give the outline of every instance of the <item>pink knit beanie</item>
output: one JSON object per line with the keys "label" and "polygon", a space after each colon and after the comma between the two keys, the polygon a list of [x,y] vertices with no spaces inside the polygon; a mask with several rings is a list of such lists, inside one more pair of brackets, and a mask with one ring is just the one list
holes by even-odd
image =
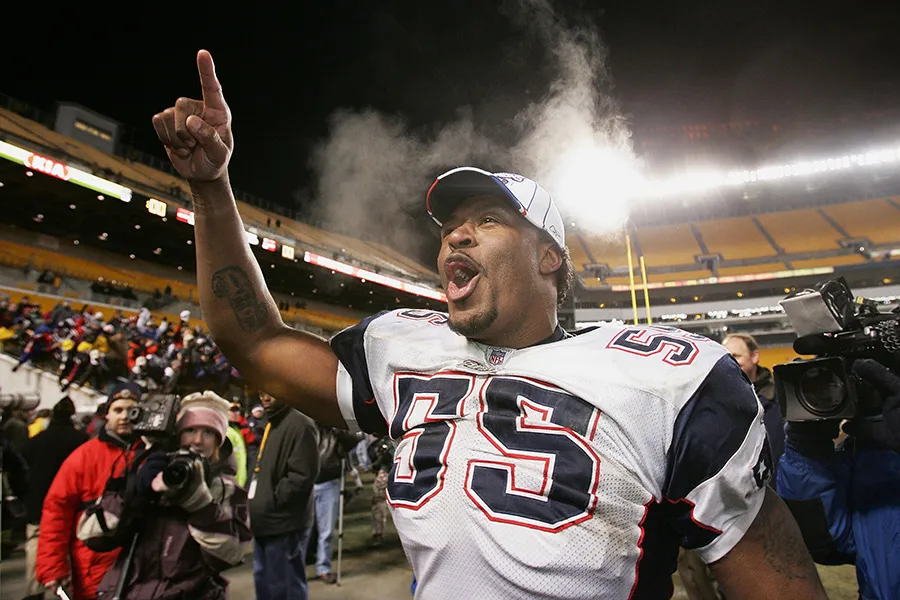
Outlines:
{"label": "pink knit beanie", "polygon": [[208,389],[202,393],[194,393],[184,397],[181,401],[181,406],[177,418],[177,429],[180,434],[184,429],[202,426],[208,427],[216,431],[219,435],[219,445],[221,446],[226,438],[228,423],[229,402]]}

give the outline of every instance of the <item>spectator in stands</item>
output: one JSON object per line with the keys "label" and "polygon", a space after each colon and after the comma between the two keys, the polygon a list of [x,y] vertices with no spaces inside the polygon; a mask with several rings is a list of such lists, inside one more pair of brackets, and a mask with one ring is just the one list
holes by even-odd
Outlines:
{"label": "spectator in stands", "polygon": [[67,319],[73,316],[74,312],[71,308],[71,304],[68,300],[58,303],[51,311],[51,315],[50,320],[51,324],[56,325],[63,322]]}
{"label": "spectator in stands", "polygon": [[52,483],[45,499],[41,516],[36,573],[37,579],[51,591],[62,586],[73,600],[94,600],[99,583],[116,558],[118,551],[96,553],[75,537],[76,526],[82,512],[87,505],[101,496],[110,477],[118,477],[131,466],[137,448],[127,412],[140,400],[140,390],[132,384],[122,384],[109,398],[105,425],[97,437],[81,445],[64,461]]}
{"label": "spectator in stands", "polygon": [[254,536],[254,578],[257,600],[307,600],[308,590],[305,569],[305,557],[314,515],[313,490],[318,471],[318,449],[316,425],[310,418],[264,393],[260,393],[260,399],[268,415],[268,420],[261,444],[256,466],[248,488],[250,503],[251,526]]}
{"label": "spectator in stands", "polygon": [[327,584],[336,584],[336,577],[332,570],[333,537],[339,509],[341,481],[346,472],[345,461],[349,452],[359,442],[359,437],[348,432],[318,424],[319,472],[314,489],[316,526],[318,535],[316,566],[316,576]]}
{"label": "spectator in stands", "polygon": [[72,421],[75,411],[75,405],[69,397],[64,397],[53,407],[49,424],[46,430],[31,438],[24,447],[23,456],[28,464],[30,471],[28,492],[24,497],[26,512],[26,573],[28,598],[35,600],[43,597],[43,589],[35,576],[40,523],[43,503],[51,484],[64,461],[77,448],[89,439],[87,434],[76,430]]}
{"label": "spectator in stands", "polygon": [[31,361],[37,361],[49,354],[52,353],[56,346],[56,341],[52,333],[52,328],[46,324],[42,324],[32,331],[28,336],[24,350],[17,365],[12,368],[13,372],[17,371],[23,365]]}
{"label": "spectator in stands", "polygon": [[[767,368],[759,365],[760,356],[758,343],[751,335],[736,333],[727,336],[722,343],[739,364],[741,368],[753,384],[755,390],[764,409],[764,421],[767,435],[772,453],[774,473],[777,474],[778,465],[780,458],[784,452],[784,421],[778,400],[775,396],[775,387],[771,371]],[[771,479],[774,486],[775,477]]]}

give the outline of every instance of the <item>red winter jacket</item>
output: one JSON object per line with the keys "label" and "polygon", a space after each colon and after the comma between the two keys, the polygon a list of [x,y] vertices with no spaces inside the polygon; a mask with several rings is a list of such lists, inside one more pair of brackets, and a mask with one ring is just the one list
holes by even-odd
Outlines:
{"label": "red winter jacket", "polygon": [[125,443],[101,429],[99,436],[81,445],[65,460],[53,481],[44,502],[41,516],[36,569],[36,579],[43,583],[71,576],[73,600],[91,600],[96,597],[97,586],[118,555],[118,550],[100,553],[91,550],[76,538],[76,529],[83,509],[102,495],[107,479],[121,475],[127,462],[134,459],[134,447],[126,448]]}

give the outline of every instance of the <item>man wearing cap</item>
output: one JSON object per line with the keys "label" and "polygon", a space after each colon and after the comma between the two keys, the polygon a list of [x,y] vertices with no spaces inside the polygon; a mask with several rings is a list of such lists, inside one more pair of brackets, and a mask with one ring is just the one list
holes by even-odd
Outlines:
{"label": "man wearing cap", "polygon": [[233,146],[229,112],[208,51],[197,54],[203,100],[179,99],[175,106],[155,115],[152,122],[175,168],[190,184],[194,203],[199,295],[203,314],[222,351],[242,374],[321,423],[390,436],[398,442],[386,496],[418,583],[416,596],[426,598],[668,598],[672,592],[671,578],[679,546],[697,550],[729,598],[825,598],[824,591],[792,516],[766,485],[771,466],[760,407],[749,383],[723,347],[707,339],[669,328],[609,325],[568,334],[557,323],[557,306],[570,281],[562,218],[549,193],[525,176],[464,167],[439,176],[426,195],[426,209],[442,229],[437,266],[448,301],[448,313],[406,308],[375,315],[325,341],[284,325],[257,263],[243,239],[243,227],[226,173]]}
{"label": "man wearing cap", "polygon": [[101,429],[98,436],[81,445],[66,458],[52,482],[45,498],[40,519],[36,571],[37,580],[52,592],[61,585],[73,600],[89,600],[95,598],[98,584],[117,556],[118,551],[99,553],[91,550],[75,537],[76,526],[84,508],[99,497],[110,477],[119,477],[134,459],[136,447],[128,414],[140,399],[140,390],[134,383],[120,384],[108,398],[105,427]]}
{"label": "man wearing cap", "polygon": [[54,405],[47,428],[26,442],[23,455],[29,466],[29,487],[24,499],[26,511],[26,565],[27,593],[36,598],[43,598],[43,590],[35,576],[40,523],[43,503],[53,480],[68,456],[89,439],[87,434],[76,429],[72,420],[76,410],[73,402],[67,395]]}

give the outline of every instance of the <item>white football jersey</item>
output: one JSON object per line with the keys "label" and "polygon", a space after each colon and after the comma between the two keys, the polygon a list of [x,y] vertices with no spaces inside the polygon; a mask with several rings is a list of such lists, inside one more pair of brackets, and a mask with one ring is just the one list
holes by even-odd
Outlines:
{"label": "white football jersey", "polygon": [[398,442],[386,493],[394,521],[418,581],[417,599],[669,598],[678,545],[697,550],[707,563],[719,559],[736,545],[759,512],[771,463],[760,404],[748,380],[722,346],[706,338],[668,327],[606,326],[568,335],[561,329],[543,343],[523,349],[496,348],[471,341],[449,330],[446,314],[414,309],[378,314],[336,335],[330,343],[339,358],[338,395],[343,416],[352,429],[389,435]]}

